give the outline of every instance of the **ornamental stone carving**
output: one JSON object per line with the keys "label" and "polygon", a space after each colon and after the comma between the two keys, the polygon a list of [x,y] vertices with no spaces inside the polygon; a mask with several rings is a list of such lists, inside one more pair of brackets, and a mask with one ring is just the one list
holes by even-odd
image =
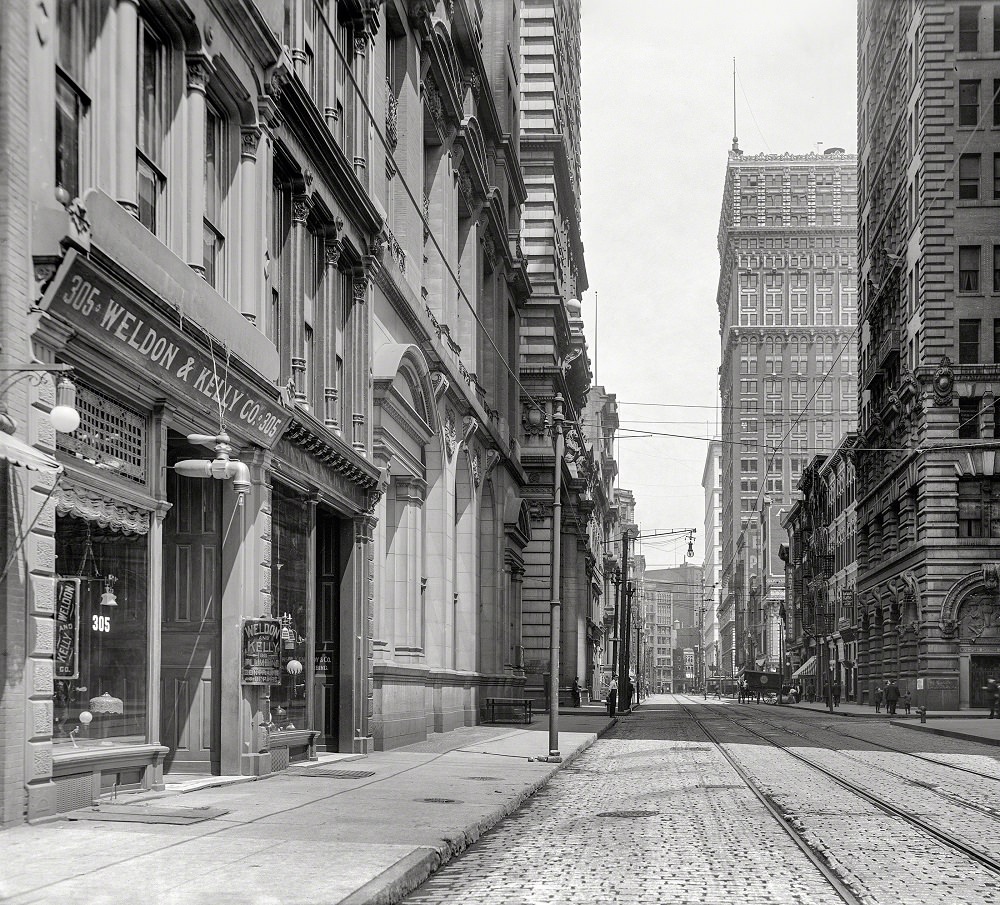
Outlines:
{"label": "ornamental stone carving", "polygon": [[938,368],[933,376],[933,388],[936,406],[947,406],[952,405],[955,377],[950,358],[946,355],[942,355]]}
{"label": "ornamental stone carving", "polygon": [[458,445],[458,442],[455,413],[452,409],[448,408],[446,414],[444,425],[444,438],[449,459],[453,456]]}
{"label": "ornamental stone carving", "polygon": [[450,380],[445,373],[438,371],[431,372],[431,381],[435,401],[439,401],[447,391],[450,385]]}

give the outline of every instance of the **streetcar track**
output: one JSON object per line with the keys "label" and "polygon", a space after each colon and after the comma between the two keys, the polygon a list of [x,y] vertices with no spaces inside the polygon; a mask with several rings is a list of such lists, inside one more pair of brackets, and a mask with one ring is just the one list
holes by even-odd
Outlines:
{"label": "streetcar track", "polygon": [[[984,851],[968,844],[948,831],[929,823],[921,817],[882,798],[841,776],[832,770],[781,744],[765,734],[756,731],[729,714],[710,709],[711,716],[727,720],[746,732],[772,745],[798,761],[810,767],[888,815],[898,818],[922,831],[991,871],[1000,875],[1000,861]],[[733,761],[717,739],[690,707],[680,701],[681,706],[702,730],[719,748],[732,764]],[[748,780],[748,784],[759,796],[764,793],[757,789],[753,780]],[[781,818],[783,827],[788,819],[783,813]],[[827,746],[826,750],[837,751]]]}
{"label": "streetcar track", "polygon": [[862,905],[866,900],[853,889],[834,869],[819,852],[814,849],[790,816],[786,815],[769,794],[762,789],[748,771],[723,745],[714,734],[693,713],[682,701],[681,706],[703,734],[707,737],[749,789],[796,845],[847,905]]}
{"label": "streetcar track", "polygon": [[[872,763],[855,755],[851,751],[831,748],[827,745],[828,750],[835,750],[840,756],[873,770],[877,770],[902,782],[916,786],[941,798],[950,803],[974,810],[994,819],[998,816],[997,810],[956,796],[944,791],[925,781],[918,780],[884,766]],[[816,740],[798,731],[763,718],[758,718],[763,723],[781,732],[792,735],[810,744],[816,744]],[[907,756],[913,756],[939,767],[950,768],[950,764],[923,758],[878,742],[870,743],[890,752]],[[866,742],[869,740],[855,736],[848,736],[859,741]],[[833,732],[831,729],[817,727],[820,732]],[[975,771],[963,771],[982,776]],[[999,781],[1000,777],[987,777]]]}

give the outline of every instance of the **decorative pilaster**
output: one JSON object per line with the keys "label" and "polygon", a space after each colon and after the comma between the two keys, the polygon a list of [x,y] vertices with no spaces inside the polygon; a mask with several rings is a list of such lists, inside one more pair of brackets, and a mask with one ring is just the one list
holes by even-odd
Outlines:
{"label": "decorative pilaster", "polygon": [[349,397],[352,408],[352,447],[361,455],[367,455],[367,427],[369,355],[367,355],[369,306],[367,305],[369,281],[369,274],[364,270],[355,271],[353,286],[353,301],[348,321],[347,347],[350,357],[351,384]]}
{"label": "decorative pilaster", "polygon": [[265,209],[263,196],[258,193],[259,183],[257,153],[262,133],[260,126],[249,126],[241,129],[239,174],[240,210],[243,223],[240,232],[239,286],[238,291],[243,316],[255,325],[263,313],[260,273],[260,262],[263,258],[263,235],[256,213]]}
{"label": "decorative pilaster", "polygon": [[342,427],[340,421],[340,389],[337,365],[337,345],[336,341],[340,311],[340,272],[338,267],[342,249],[342,243],[337,237],[327,239],[324,248],[323,304],[322,308],[325,325],[323,332],[324,409],[323,418],[325,425],[338,436],[342,436]]}
{"label": "decorative pilaster", "polygon": [[308,412],[310,408],[309,400],[307,365],[305,355],[305,250],[308,239],[307,221],[313,202],[311,195],[299,194],[293,198],[292,212],[290,286],[290,329],[289,334],[291,345],[290,371],[292,384],[292,397],[295,404]]}
{"label": "decorative pilaster", "polygon": [[204,277],[204,224],[205,202],[204,167],[206,100],[206,87],[213,70],[209,59],[201,54],[191,54],[186,57],[186,83],[187,91],[186,116],[187,121],[185,157],[186,161],[187,219],[185,233],[186,257],[188,265],[200,275]]}
{"label": "decorative pilaster", "polygon": [[116,51],[116,92],[115,118],[118,135],[125,138],[116,143],[115,155],[116,163],[115,185],[117,202],[134,217],[139,218],[135,140],[138,120],[137,79],[138,0],[119,0],[115,13]]}

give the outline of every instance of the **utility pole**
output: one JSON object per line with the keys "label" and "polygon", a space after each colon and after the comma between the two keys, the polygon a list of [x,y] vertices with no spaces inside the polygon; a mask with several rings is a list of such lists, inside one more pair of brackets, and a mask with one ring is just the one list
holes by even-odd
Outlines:
{"label": "utility pole", "polygon": [[629,576],[629,551],[630,525],[625,524],[622,531],[622,560],[621,567],[622,575],[620,591],[621,595],[619,635],[621,649],[618,661],[618,682],[619,690],[618,694],[619,708],[626,692],[628,675],[628,643],[629,633],[628,628],[629,622],[628,603],[629,597],[628,588],[630,583]]}

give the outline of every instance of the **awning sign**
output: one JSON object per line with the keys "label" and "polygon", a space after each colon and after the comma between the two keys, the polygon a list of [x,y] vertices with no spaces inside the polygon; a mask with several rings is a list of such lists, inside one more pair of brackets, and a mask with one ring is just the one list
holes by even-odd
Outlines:
{"label": "awning sign", "polygon": [[99,338],[120,357],[131,362],[140,370],[157,377],[200,406],[210,405],[213,411],[221,406],[227,423],[265,448],[270,448],[280,437],[293,414],[276,399],[269,397],[258,387],[233,372],[163,315],[114,282],[84,257],[71,249],[46,292],[43,307],[74,325],[80,333]]}

